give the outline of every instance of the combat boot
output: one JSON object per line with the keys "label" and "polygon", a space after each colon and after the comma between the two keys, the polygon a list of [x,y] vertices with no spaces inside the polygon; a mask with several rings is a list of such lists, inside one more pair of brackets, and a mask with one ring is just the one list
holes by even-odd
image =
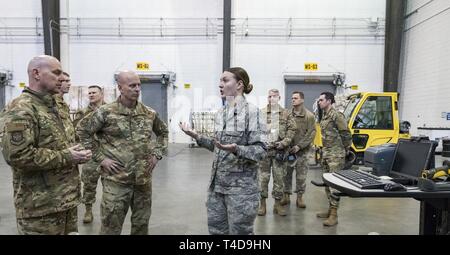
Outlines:
{"label": "combat boot", "polygon": [[282,206],[290,204],[290,194],[288,193],[284,193],[280,203],[282,204],[280,205],[284,205]]}
{"label": "combat boot", "polygon": [[281,199],[275,199],[275,203],[273,211],[275,215],[276,214],[277,214],[281,216],[286,216],[287,214],[286,210],[283,205],[282,207],[281,203]]}
{"label": "combat boot", "polygon": [[266,215],[266,198],[262,198],[260,201],[259,209],[258,210],[258,215],[260,216],[262,216]]}
{"label": "combat boot", "polygon": [[320,212],[315,215],[319,218],[327,218],[329,217],[331,208],[329,208],[328,211],[324,212]]}
{"label": "combat boot", "polygon": [[91,223],[93,220],[92,205],[88,204],[86,204],[86,211],[83,219],[83,223],[88,224],[86,223]]}
{"label": "combat boot", "polygon": [[306,205],[302,197],[302,194],[298,193],[297,195],[296,206],[299,208],[306,208]]}
{"label": "combat boot", "polygon": [[337,208],[332,208],[331,207],[329,216],[323,223],[324,226],[333,226],[337,224],[338,224]]}

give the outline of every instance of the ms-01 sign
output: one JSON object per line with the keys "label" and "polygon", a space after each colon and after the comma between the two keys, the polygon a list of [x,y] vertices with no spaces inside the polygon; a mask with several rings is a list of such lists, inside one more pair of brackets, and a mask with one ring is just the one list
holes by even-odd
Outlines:
{"label": "ms-01 sign", "polygon": [[450,120],[450,112],[448,112],[447,115],[447,120]]}

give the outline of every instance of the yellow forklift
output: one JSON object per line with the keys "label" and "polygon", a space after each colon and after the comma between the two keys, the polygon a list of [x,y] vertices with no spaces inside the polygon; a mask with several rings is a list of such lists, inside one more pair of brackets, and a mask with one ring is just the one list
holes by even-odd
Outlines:
{"label": "yellow forklift", "polygon": [[[349,128],[352,134],[353,142],[351,148],[354,154],[354,164],[363,165],[364,152],[369,147],[389,143],[397,143],[399,138],[410,138],[409,130],[410,124],[408,121],[400,122],[398,112],[398,94],[394,92],[364,92],[351,95],[347,97],[347,103],[343,112],[347,120]],[[316,135],[314,144],[318,150],[316,150],[316,164],[319,160],[322,145],[320,127],[317,123],[316,128]]]}

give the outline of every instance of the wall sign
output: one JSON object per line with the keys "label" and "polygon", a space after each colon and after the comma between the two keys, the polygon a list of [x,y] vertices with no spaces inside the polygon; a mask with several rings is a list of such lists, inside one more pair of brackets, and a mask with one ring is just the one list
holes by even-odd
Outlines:
{"label": "wall sign", "polygon": [[136,69],[142,71],[146,71],[150,70],[150,68],[149,63],[145,62],[137,62],[136,65]]}
{"label": "wall sign", "polygon": [[316,63],[305,63],[304,66],[304,70],[307,71],[317,71],[318,69],[318,64]]}

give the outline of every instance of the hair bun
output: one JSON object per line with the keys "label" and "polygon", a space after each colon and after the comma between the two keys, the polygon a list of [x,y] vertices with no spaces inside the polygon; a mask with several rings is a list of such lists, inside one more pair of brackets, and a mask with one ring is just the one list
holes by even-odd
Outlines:
{"label": "hair bun", "polygon": [[244,93],[248,94],[253,90],[253,86],[250,82],[244,89]]}

